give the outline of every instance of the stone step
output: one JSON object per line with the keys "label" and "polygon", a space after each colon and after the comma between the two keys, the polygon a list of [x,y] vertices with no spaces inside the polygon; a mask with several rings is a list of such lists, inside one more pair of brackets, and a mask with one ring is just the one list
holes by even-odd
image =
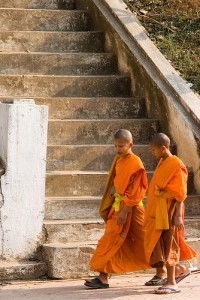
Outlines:
{"label": "stone step", "polygon": [[[93,252],[96,247],[96,243],[92,242],[78,242],[74,243],[53,243],[43,245],[43,256],[47,263],[48,267],[48,276],[52,278],[79,278],[91,275],[91,271],[89,269],[89,263],[91,256]],[[196,238],[191,239],[187,239],[187,243],[197,252],[197,257],[190,261],[196,266],[200,268],[200,239]]]}
{"label": "stone step", "polygon": [[52,278],[62,279],[67,278],[79,278],[83,276],[88,275],[89,271],[89,266],[88,266],[90,258],[93,252],[96,247],[96,242],[85,242],[87,241],[81,243],[77,242],[78,243],[69,243],[65,244],[63,243],[47,244],[43,244],[42,249],[43,253],[43,257],[47,264],[48,268],[48,276]]}
{"label": "stone step", "polygon": [[132,132],[134,141],[136,143],[148,143],[149,137],[153,134],[158,130],[158,123],[156,120],[148,119],[105,119],[102,121],[101,119],[89,120],[91,119],[82,120],[77,120],[73,119],[69,120],[49,120],[48,139],[48,145],[69,145],[74,144],[78,145],[95,144],[113,144],[113,136],[116,131],[121,128],[127,128]]}
{"label": "stone step", "polygon": [[47,197],[45,203],[45,219],[52,220],[60,220],[85,219],[98,219],[99,217],[98,211],[101,198],[102,197],[96,196],[97,197],[87,196],[82,196],[80,197]]}
{"label": "stone step", "polygon": [[[97,196],[102,195],[108,172],[98,171],[100,172],[90,171],[52,171],[46,173],[46,197],[62,197],[85,196]],[[193,178],[189,176],[188,187],[188,193],[190,193],[190,186],[193,186]],[[150,182],[154,171],[147,171],[148,182]]]}
{"label": "stone step", "polygon": [[0,7],[9,8],[15,8],[34,9],[36,8],[41,9],[75,9],[75,0],[31,0],[0,0]]}
{"label": "stone step", "polygon": [[0,52],[50,52],[57,53],[74,52],[103,52],[103,33],[99,31],[83,32],[61,32],[29,31],[0,31]]}
{"label": "stone step", "polygon": [[132,98],[125,98],[115,97],[105,98],[101,97],[101,98],[96,97],[90,98],[63,98],[34,98],[36,104],[49,106],[49,119],[120,119],[125,118],[129,119],[133,118],[146,117],[146,112],[145,99],[136,97]]}
{"label": "stone step", "polygon": [[185,235],[184,233],[185,238],[189,238],[191,237],[196,238],[200,238],[200,219],[199,215],[194,216],[192,217],[186,217],[184,222],[185,228]]}
{"label": "stone step", "polygon": [[90,220],[86,220],[82,219],[78,220],[74,219],[76,220],[69,220],[71,221],[63,220],[64,221],[56,220],[48,220],[44,221],[45,232],[47,237],[46,243],[63,243],[76,242],[80,242],[80,238],[81,236],[81,241],[89,241],[96,242],[102,235],[104,231],[105,225],[104,221],[102,219]]}
{"label": "stone step", "polygon": [[[86,219],[92,219],[96,221],[99,217],[98,211],[101,199],[101,196],[76,196],[72,197],[47,197],[45,203],[45,220],[70,220],[77,219],[75,220]],[[185,202],[185,214],[186,218],[190,218],[193,216],[200,215],[199,211],[200,211],[200,195],[189,195]]]}
{"label": "stone step", "polygon": [[0,281],[3,280],[25,280],[38,279],[38,278],[47,274],[47,266],[45,263],[41,262],[21,261],[13,261],[1,260],[0,263]]}
{"label": "stone step", "polygon": [[[66,171],[74,171],[78,170],[85,171],[83,170],[94,171],[105,171],[109,169],[111,165],[115,152],[113,145],[104,145],[70,145],[52,146],[48,146],[47,153],[47,171],[57,171],[61,170]],[[133,152],[140,157],[144,164],[146,170],[152,170],[156,167],[157,161],[153,158],[148,145],[135,145],[133,148]]]}
{"label": "stone step", "polygon": [[5,8],[0,8],[0,25],[1,31],[86,31],[90,29],[89,22],[89,16],[87,11],[75,10],[57,10],[27,9]]}
{"label": "stone step", "polygon": [[192,195],[188,197],[185,201],[185,215],[188,216],[193,216],[200,215],[200,195]]}
{"label": "stone step", "polygon": [[13,75],[28,75],[32,74],[39,75],[43,74],[44,75],[102,75],[117,74],[117,64],[116,59],[113,54],[105,53],[42,53],[38,53],[0,53],[0,74]]}
{"label": "stone step", "polygon": [[[91,97],[95,96],[104,97],[120,96],[125,97],[130,95],[130,78],[126,76],[120,75],[89,76],[62,76],[40,75],[27,75],[23,76],[15,75],[0,75],[0,80],[1,84],[0,89],[0,93],[2,96],[9,97],[14,94],[17,97],[26,97],[30,98],[39,97],[60,97],[64,96],[73,97]],[[55,123],[54,127],[50,121],[53,135],[54,128],[59,126],[61,131],[61,126],[67,126],[67,121],[60,122],[56,122],[52,121]]]}
{"label": "stone step", "polygon": [[[75,219],[73,220],[46,220],[44,223],[45,230],[47,237],[46,243],[63,243],[76,242],[80,242],[80,238],[85,241],[95,241],[100,239],[104,232],[105,226],[105,222],[101,219],[81,219],[79,220]],[[194,218],[185,218],[185,233],[184,235],[186,239],[191,237],[196,238],[200,238],[200,217]]]}

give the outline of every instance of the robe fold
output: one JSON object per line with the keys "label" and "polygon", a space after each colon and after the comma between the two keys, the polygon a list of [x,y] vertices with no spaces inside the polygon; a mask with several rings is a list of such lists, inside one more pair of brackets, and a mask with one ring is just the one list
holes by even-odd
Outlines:
{"label": "robe fold", "polygon": [[[195,252],[185,243],[183,236],[183,231],[176,232],[173,223],[173,217],[175,210],[175,205],[176,201],[183,202],[187,195],[187,178],[188,176],[187,169],[179,158],[175,156],[171,156],[159,162],[149,186],[146,209],[145,212],[145,219],[144,223],[146,231],[145,236],[144,243],[146,259],[150,264],[151,266],[155,267],[163,265],[170,266],[175,265],[180,260],[187,260],[192,258],[195,256]],[[184,210],[182,214],[184,218]]]}
{"label": "robe fold", "polygon": [[[145,194],[147,187],[147,179],[143,164],[139,158],[132,153],[124,157],[115,158],[110,171],[103,195],[102,201],[100,205],[100,214],[106,222],[106,226],[104,234],[99,241],[96,249],[91,259],[90,264],[91,269],[98,272],[111,273],[131,272],[137,270],[150,268],[145,259],[144,244],[144,237],[145,231],[143,227],[144,215],[144,208],[141,202]],[[114,183],[115,192],[123,197],[123,201],[120,201],[119,211],[115,211],[115,207],[113,207],[114,197],[110,197],[110,191]],[[125,224],[120,226],[117,225],[117,220],[120,212],[125,206],[129,206],[130,210]]]}

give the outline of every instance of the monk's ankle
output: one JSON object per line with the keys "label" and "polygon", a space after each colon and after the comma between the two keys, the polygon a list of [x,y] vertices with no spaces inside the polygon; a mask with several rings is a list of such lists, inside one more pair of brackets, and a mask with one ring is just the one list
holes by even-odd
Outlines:
{"label": "monk's ankle", "polygon": [[156,268],[156,276],[157,276],[163,279],[164,278],[166,277],[166,273],[167,273],[165,269],[163,268]]}
{"label": "monk's ankle", "polygon": [[108,281],[108,274],[106,273],[101,272],[98,277],[101,281],[103,283],[107,283]]}

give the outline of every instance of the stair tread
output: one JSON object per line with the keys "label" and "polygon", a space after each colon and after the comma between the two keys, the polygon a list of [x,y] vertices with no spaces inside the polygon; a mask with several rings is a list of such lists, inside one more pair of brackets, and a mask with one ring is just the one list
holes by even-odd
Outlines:
{"label": "stair tread", "polygon": [[[102,196],[67,196],[65,197],[46,197],[44,198],[48,201],[55,200],[61,200],[65,201],[70,200],[98,200],[102,198]],[[187,198],[195,198],[199,197],[200,200],[200,195],[190,194],[192,195],[188,195]],[[194,215],[190,217],[187,216],[187,218],[192,218],[190,219],[197,218],[198,220],[198,216],[200,219],[200,216],[198,215]]]}
{"label": "stair tread", "polygon": [[57,75],[35,74],[33,75],[29,74],[23,75],[19,74],[11,75],[4,74],[0,74],[0,77],[10,77],[10,78],[14,77],[18,77],[29,78],[29,77],[38,78],[42,77],[43,78],[128,78],[128,76],[126,75],[117,74],[103,75]]}
{"label": "stair tread", "polygon": [[[91,123],[89,122],[93,121],[98,122],[102,122],[102,119],[98,118],[99,119],[49,119],[48,121],[52,122],[56,121],[54,122],[78,122],[82,121]],[[121,121],[137,121],[135,120],[142,121],[158,121],[158,119],[146,118],[141,118],[121,119],[123,118],[118,119],[114,119],[108,118],[110,119],[103,119],[104,122]]]}
{"label": "stair tread", "polygon": [[104,221],[100,218],[98,219],[82,219],[76,220],[78,219],[66,220],[44,220],[44,224],[47,225],[57,225],[74,224],[97,224],[101,223],[104,224]]}
{"label": "stair tread", "polygon": [[16,55],[20,54],[21,55],[28,55],[26,56],[34,55],[38,55],[43,56],[41,55],[49,56],[47,55],[52,56],[58,55],[61,56],[85,56],[89,55],[90,57],[93,56],[114,56],[114,54],[109,52],[65,52],[67,53],[59,52],[28,52],[16,51],[18,52],[10,51],[2,51],[1,50],[0,55],[4,54],[3,55],[7,54],[8,55],[12,55],[12,54]]}
{"label": "stair tread", "polygon": [[[73,147],[88,147],[86,148],[91,147],[100,147],[98,148],[104,147],[109,148],[107,147],[112,147],[112,148],[114,147],[113,144],[84,144],[86,145],[82,144],[84,145],[79,144],[81,145],[74,144],[58,145],[54,145],[50,144],[50,145],[47,146],[50,147],[68,147],[66,148]],[[150,146],[147,144],[138,144],[133,146],[135,147],[133,148],[143,147],[147,148]]]}
{"label": "stair tread", "polygon": [[13,267],[22,266],[20,267],[28,265],[29,266],[34,265],[38,265],[42,264],[43,266],[44,262],[40,261],[29,261],[23,260],[25,261],[9,260],[0,260],[0,269],[3,268]]}
{"label": "stair tread", "polygon": [[[46,31],[40,30],[42,31],[37,30],[31,31],[33,30],[28,30],[24,31],[20,30],[10,30],[4,31],[0,30],[0,34],[2,33],[6,34],[13,33],[17,33],[25,35],[32,34],[39,34],[37,33],[50,34],[55,35],[59,33],[60,34],[65,36],[66,34],[66,32],[62,31]],[[89,30],[91,31],[85,30],[87,31],[67,31],[67,34],[71,34],[76,35],[76,34],[93,33],[102,33],[102,31],[100,30]]]}
{"label": "stair tread", "polygon": [[[47,225],[54,225],[77,224],[97,224],[101,223],[104,224],[104,220],[100,218],[96,218],[94,219],[80,219],[62,220],[44,220],[44,224]],[[200,221],[200,216],[194,216],[190,217],[187,216],[183,219],[187,222],[188,221]]]}
{"label": "stair tread", "polygon": [[68,197],[45,197],[45,200],[48,201],[54,201],[52,200],[56,201],[59,200],[63,201],[74,200],[99,200],[103,197],[99,196],[70,196]]}
{"label": "stair tread", "polygon": [[93,246],[96,245],[98,241],[85,241],[83,242],[64,243],[47,243],[43,244],[44,247],[59,248],[71,248],[83,246],[91,246],[89,245]]}
{"label": "stair tread", "polygon": [[[65,249],[79,247],[90,246],[94,246],[99,242],[97,241],[83,241],[85,242],[80,242],[64,243],[47,243],[43,244],[44,247],[57,248],[61,248]],[[200,238],[186,238],[187,242],[199,242],[200,240]]]}
{"label": "stair tread", "polygon": [[8,8],[4,7],[6,8],[3,7],[0,7],[0,11],[7,10],[7,11],[11,10],[16,11],[35,11],[40,12],[38,11],[42,11],[61,12],[67,13],[80,12],[88,12],[88,10],[84,9],[77,9],[71,10],[61,9],[57,9],[41,8],[14,8],[10,7],[12,8],[6,7]]}

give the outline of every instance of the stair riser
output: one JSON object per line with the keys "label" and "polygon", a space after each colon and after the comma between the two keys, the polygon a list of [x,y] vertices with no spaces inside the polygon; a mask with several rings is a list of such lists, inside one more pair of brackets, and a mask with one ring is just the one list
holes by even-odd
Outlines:
{"label": "stair riser", "polygon": [[72,10],[67,11],[63,10],[58,11],[54,10],[34,10],[0,9],[0,27],[2,31],[63,31],[85,31],[89,30],[89,17],[87,12]]}
{"label": "stair riser", "polygon": [[189,198],[185,200],[185,215],[188,216],[195,216],[200,215],[200,197],[196,196],[198,197],[195,197]]}
{"label": "stair riser", "polygon": [[66,200],[68,201],[62,200],[49,200],[45,201],[45,219],[52,220],[62,220],[83,219],[95,219],[99,218],[98,210],[99,208],[100,200]]}
{"label": "stair riser", "polygon": [[87,246],[77,247],[66,249],[61,248],[57,248],[43,247],[43,257],[47,264],[48,268],[48,276],[52,278],[79,278],[86,275],[90,274],[89,267],[89,262],[92,254],[96,246]]}
{"label": "stair riser", "polygon": [[[38,76],[7,76],[1,75],[0,80],[1,81],[0,92],[2,96],[7,96],[14,95],[18,97],[56,97],[56,96],[60,97],[65,96],[73,97],[77,97],[84,96],[82,97],[105,96],[129,96],[130,88],[130,83],[129,78],[124,76],[86,77],[70,77]],[[54,134],[53,129],[51,134]],[[58,130],[62,130],[59,124],[60,129]],[[51,127],[56,127],[56,125]],[[56,130],[59,128],[57,126]]]}
{"label": "stair riser", "polygon": [[[97,196],[102,195],[107,176],[107,174],[100,173],[98,174],[72,174],[54,175],[50,175],[47,172],[46,181],[46,197],[57,197],[80,196]],[[153,173],[148,171],[147,175],[149,183]],[[193,183],[190,179],[188,183],[188,189]],[[188,191],[189,193],[189,188]]]}
{"label": "stair riser", "polygon": [[1,281],[6,280],[32,280],[37,279],[47,274],[47,267],[45,263],[38,263],[34,262],[31,264],[30,262],[26,263],[19,263],[19,265],[15,265],[14,261],[13,263],[13,267],[11,263],[10,266],[8,266],[0,265],[0,275]]}
{"label": "stair riser", "polygon": [[22,53],[20,54],[0,53],[0,74],[15,75],[29,75],[33,74],[38,75],[42,74],[43,75],[108,75],[116,73],[116,60],[114,56],[110,54],[36,54]]}
{"label": "stair riser", "polygon": [[11,8],[18,8],[33,9],[37,8],[42,9],[75,9],[75,0],[31,0],[10,0],[4,1],[6,0],[0,0],[0,7]]}
{"label": "stair riser", "polygon": [[0,32],[0,51],[18,52],[56,52],[60,53],[71,52],[103,52],[103,34],[100,32],[70,32],[66,33],[58,32]]}
{"label": "stair riser", "polygon": [[[200,238],[200,219],[195,220],[191,219],[186,219],[185,222],[185,235],[184,233],[185,238]],[[200,205],[199,206],[200,208]]]}
{"label": "stair riser", "polygon": [[[91,219],[95,220],[99,218],[98,212],[100,203],[100,199],[88,200],[62,200],[56,199],[58,200],[46,200],[45,205],[45,220],[63,220],[86,219]],[[186,217],[190,217],[196,213],[198,216],[200,209],[200,199],[197,197],[189,197],[185,202],[186,214],[185,212]],[[192,225],[195,230],[196,223],[191,220]],[[186,223],[187,230],[189,233],[188,223]],[[196,205],[193,204],[196,203]]]}
{"label": "stair riser", "polygon": [[49,119],[120,119],[125,118],[129,119],[133,118],[146,117],[146,108],[144,99],[132,98],[98,98],[65,98],[35,99],[35,102],[40,105],[49,105]]}
{"label": "stair riser", "polygon": [[[96,224],[94,220],[94,223],[86,223],[78,224],[80,223],[72,224],[46,224],[45,227],[48,236],[47,243],[68,243],[84,241],[96,241],[100,239],[104,232],[105,225],[103,221],[101,222],[96,222]],[[190,238],[191,236],[194,238],[200,238],[200,220],[187,219],[185,222],[185,238]],[[81,236],[81,241],[80,239]]]}
{"label": "stair riser", "polygon": [[45,225],[45,228],[48,236],[47,243],[69,243],[85,241],[97,241],[103,234],[105,225],[103,224],[105,223],[96,223],[91,224],[79,224],[57,225]]}
{"label": "stair riser", "polygon": [[[61,170],[66,171],[84,170],[91,171],[104,171],[109,170],[114,156],[115,155],[114,146],[107,146],[101,145],[99,146],[49,146],[47,153],[47,171],[57,171]],[[148,146],[135,146],[132,151],[141,158],[144,164],[146,169],[150,170],[154,169],[156,165],[156,161],[153,159]]]}
{"label": "stair riser", "polygon": [[[94,245],[87,245],[78,247],[74,246],[74,248],[64,248],[54,247],[56,248],[51,247],[43,246],[43,257],[47,260],[48,266],[48,275],[53,278],[73,278],[82,277],[86,276],[91,275],[91,271],[89,269],[89,262],[95,247]],[[190,261],[196,266],[200,268],[200,244],[198,240],[194,242],[187,242],[197,253],[197,257]]]}
{"label": "stair riser", "polygon": [[158,123],[153,120],[144,119],[122,120],[91,120],[85,121],[81,120],[69,121],[49,121],[48,138],[48,145],[65,145],[74,144],[78,145],[91,144],[112,144],[114,134],[118,129],[123,128],[127,128],[132,132],[134,141],[136,143],[143,144],[148,143],[149,137],[157,131],[158,127]]}

